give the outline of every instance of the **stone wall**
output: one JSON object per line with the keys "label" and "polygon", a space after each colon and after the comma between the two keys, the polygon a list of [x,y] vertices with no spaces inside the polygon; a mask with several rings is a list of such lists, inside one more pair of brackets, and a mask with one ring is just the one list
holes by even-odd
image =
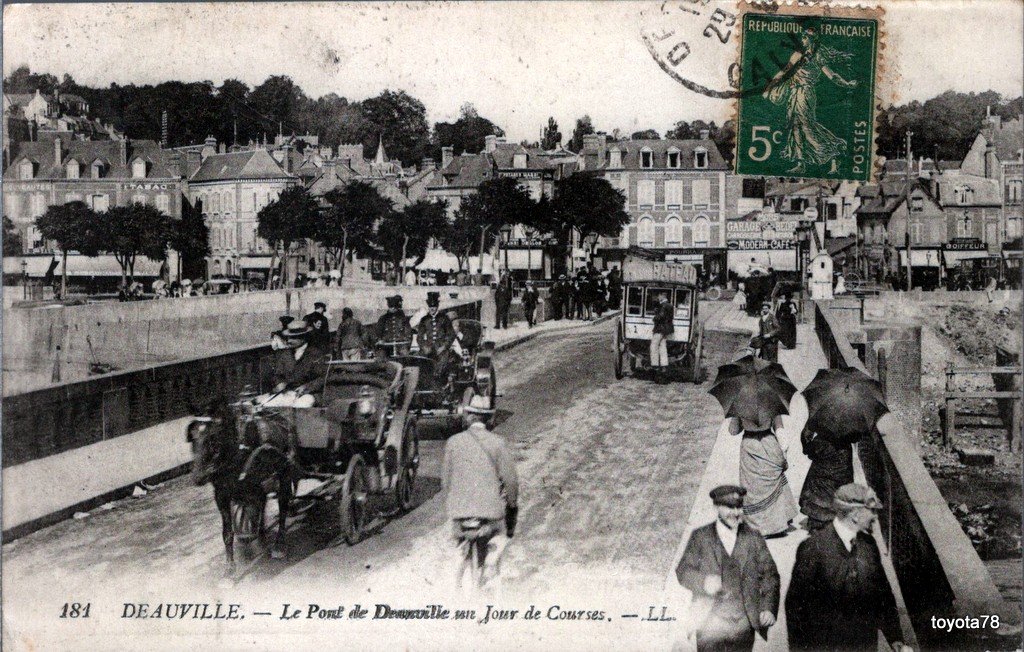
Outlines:
{"label": "stone wall", "polygon": [[432,289],[441,292],[442,307],[477,301],[483,301],[482,319],[493,321],[492,291],[485,287],[391,287],[368,283],[351,283],[342,288],[310,288],[121,303],[108,302],[77,306],[56,306],[5,309],[3,317],[3,394],[7,396],[50,385],[55,367],[59,367],[61,383],[87,378],[91,361],[109,364],[123,370],[136,369],[168,361],[227,352],[268,342],[270,332],[279,328],[278,316],[288,314],[300,318],[313,310],[314,301],[327,302],[332,329],[340,320],[342,307],[351,307],[357,317],[367,323],[375,322],[386,307],[385,297],[397,293],[402,295],[409,314],[425,304],[426,293]]}

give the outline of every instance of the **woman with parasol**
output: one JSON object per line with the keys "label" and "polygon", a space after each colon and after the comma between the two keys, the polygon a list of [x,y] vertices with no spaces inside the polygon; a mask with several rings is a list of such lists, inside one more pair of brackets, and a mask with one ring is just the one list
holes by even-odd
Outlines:
{"label": "woman with parasol", "polygon": [[742,436],[739,470],[739,483],[747,492],[743,510],[746,521],[766,537],[783,535],[791,530],[790,522],[799,512],[785,474],[788,467],[785,455],[776,435],[777,429],[781,427],[781,415],[788,414],[788,405],[796,389],[780,365],[747,355],[733,363],[721,366],[710,392],[722,405],[729,423],[729,434]]}
{"label": "woman with parasol", "polygon": [[801,436],[803,452],[812,461],[799,498],[800,510],[808,517],[806,529],[815,530],[831,523],[835,516],[833,499],[836,489],[854,481],[852,445],[875,428],[878,419],[888,411],[880,384],[863,372],[854,368],[821,370],[803,392],[808,406],[808,419]]}

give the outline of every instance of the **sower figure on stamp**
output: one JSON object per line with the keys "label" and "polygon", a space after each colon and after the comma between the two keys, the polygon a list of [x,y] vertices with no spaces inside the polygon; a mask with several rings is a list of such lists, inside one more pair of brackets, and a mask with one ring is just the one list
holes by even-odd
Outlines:
{"label": "sower figure on stamp", "polygon": [[699,613],[706,613],[696,631],[697,651],[751,651],[757,632],[767,641],[767,631],[776,621],[780,597],[780,577],[775,563],[763,538],[743,522],[743,504],[746,491],[741,487],[723,484],[710,492],[718,513],[716,521],[693,531],[676,571],[678,582],[693,593],[693,605]]}
{"label": "sower figure on stamp", "polygon": [[910,649],[903,645],[895,601],[883,568],[879,551],[870,532],[882,505],[871,488],[855,483],[839,487],[834,496],[835,517],[831,524],[816,531],[799,546],[785,603],[790,649],[820,652],[865,652],[877,650],[879,629],[895,651]]}

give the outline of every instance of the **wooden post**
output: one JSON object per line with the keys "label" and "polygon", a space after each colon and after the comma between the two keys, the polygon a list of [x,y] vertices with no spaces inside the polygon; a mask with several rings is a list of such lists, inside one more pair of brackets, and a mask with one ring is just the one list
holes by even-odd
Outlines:
{"label": "wooden post", "polygon": [[1018,394],[1017,398],[1012,399],[1012,411],[1010,441],[1010,450],[1015,453],[1021,453],[1021,441],[1022,416],[1022,400],[1020,396],[1020,392],[1023,380],[1021,374],[1015,374],[1014,379],[1013,386]]}
{"label": "wooden post", "polygon": [[943,447],[948,449],[955,435],[955,421],[956,401],[953,396],[954,386],[954,368],[952,363],[948,363],[946,370],[945,422],[942,434]]}
{"label": "wooden post", "polygon": [[876,374],[881,385],[883,395],[888,399],[887,388],[887,358],[885,349],[880,349],[877,353],[877,374]]}

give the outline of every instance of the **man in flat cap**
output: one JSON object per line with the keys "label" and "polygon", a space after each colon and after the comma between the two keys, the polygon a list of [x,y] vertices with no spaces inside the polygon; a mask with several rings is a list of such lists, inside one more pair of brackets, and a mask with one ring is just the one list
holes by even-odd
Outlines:
{"label": "man in flat cap", "polygon": [[764,302],[761,307],[761,311],[759,319],[760,357],[765,360],[776,362],[778,361],[778,337],[781,330],[777,318],[772,313],[772,304],[769,302]]}
{"label": "man in flat cap", "polygon": [[314,302],[314,311],[308,314],[303,318],[306,323],[313,331],[310,337],[310,341],[317,346],[326,350],[330,347],[330,336],[329,323],[326,313],[327,307],[325,303],[321,301]]}
{"label": "man in flat cap", "polygon": [[767,630],[775,623],[779,604],[780,580],[776,565],[762,536],[743,522],[743,502],[746,490],[739,486],[721,485],[709,493],[719,513],[716,521],[694,530],[676,570],[679,584],[693,593],[693,605],[696,613],[706,613],[696,632],[697,651],[748,651],[752,649],[756,632],[767,640]]}
{"label": "man in flat cap", "polygon": [[379,320],[376,327],[378,353],[384,357],[392,355],[408,355],[412,339],[413,331],[408,319],[403,310],[402,296],[397,294],[387,298],[387,311]]}
{"label": "man in flat cap", "polygon": [[822,651],[873,651],[878,649],[877,635],[880,629],[894,650],[908,649],[903,644],[894,597],[881,564],[879,551],[870,532],[882,505],[872,489],[856,482],[839,487],[834,494],[835,517],[830,524],[813,532],[799,547],[785,603],[790,649]]}

